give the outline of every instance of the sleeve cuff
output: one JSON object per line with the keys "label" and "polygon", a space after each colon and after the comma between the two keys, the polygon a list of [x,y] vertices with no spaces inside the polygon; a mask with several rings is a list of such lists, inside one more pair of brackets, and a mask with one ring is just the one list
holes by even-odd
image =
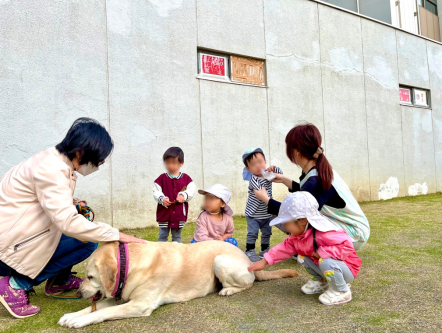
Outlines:
{"label": "sleeve cuff", "polygon": [[268,265],[272,266],[274,264],[274,260],[272,258],[269,253],[265,253],[264,256],[264,257],[266,260],[268,264]]}

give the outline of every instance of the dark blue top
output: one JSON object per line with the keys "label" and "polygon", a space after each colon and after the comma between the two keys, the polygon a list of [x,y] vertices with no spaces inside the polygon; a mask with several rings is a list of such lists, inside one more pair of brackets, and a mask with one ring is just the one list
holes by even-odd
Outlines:
{"label": "dark blue top", "polygon": [[[318,210],[321,210],[324,205],[340,209],[345,208],[346,204],[344,200],[340,197],[333,185],[328,190],[324,190],[317,176],[310,176],[301,188],[299,183],[292,181],[292,189],[289,189],[290,192],[305,191],[309,192],[315,197],[318,202],[319,206]],[[278,215],[281,203],[273,199],[270,199],[268,205],[268,213],[275,215]],[[301,182],[305,177],[307,175],[303,172],[300,178]],[[315,168],[314,166],[310,171]]]}

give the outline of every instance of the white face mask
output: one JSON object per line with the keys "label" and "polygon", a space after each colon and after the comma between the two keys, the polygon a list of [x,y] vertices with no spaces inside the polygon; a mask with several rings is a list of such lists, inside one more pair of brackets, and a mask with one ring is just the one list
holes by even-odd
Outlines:
{"label": "white face mask", "polygon": [[90,174],[95,172],[99,170],[99,167],[93,165],[89,162],[88,164],[82,165],[81,166],[79,170],[77,170],[77,172],[84,176],[90,175]]}

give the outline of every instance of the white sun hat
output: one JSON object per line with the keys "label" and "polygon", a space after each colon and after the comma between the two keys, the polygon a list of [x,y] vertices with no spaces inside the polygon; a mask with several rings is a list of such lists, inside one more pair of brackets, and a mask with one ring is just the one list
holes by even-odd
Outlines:
{"label": "white sun hat", "polygon": [[317,200],[308,192],[302,191],[298,191],[287,196],[281,204],[278,216],[270,222],[270,226],[281,224],[302,218],[306,218],[313,228],[323,232],[335,230],[340,230],[342,229],[327,218],[318,211],[319,206]]}
{"label": "white sun hat", "polygon": [[214,196],[223,200],[226,205],[224,209],[227,215],[234,215],[232,210],[228,205],[229,202],[231,198],[231,193],[229,189],[223,185],[221,184],[216,184],[204,190],[200,189],[199,191],[198,189],[198,193],[204,195],[208,193],[214,195]]}

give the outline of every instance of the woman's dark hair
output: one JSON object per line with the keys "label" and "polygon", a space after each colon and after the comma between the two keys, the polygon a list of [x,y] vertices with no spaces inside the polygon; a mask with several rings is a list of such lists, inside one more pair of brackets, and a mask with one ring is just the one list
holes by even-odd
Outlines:
{"label": "woman's dark hair", "polygon": [[76,120],[68,131],[65,137],[56,147],[58,151],[66,156],[72,161],[76,155],[78,151],[80,155],[78,163],[82,165],[90,163],[95,166],[102,162],[109,156],[113,149],[114,144],[107,130],[96,120],[84,117]]}
{"label": "woman's dark hair", "polygon": [[184,161],[184,153],[182,149],[178,147],[169,147],[171,148],[167,149],[163,156],[163,161],[165,161],[169,158],[178,158],[178,161],[181,163],[185,162]]}
{"label": "woman's dark hair", "polygon": [[322,137],[317,127],[313,124],[307,123],[308,124],[298,125],[291,129],[285,138],[286,148],[286,155],[291,161],[291,162],[296,164],[296,160],[294,151],[295,149],[304,157],[310,160],[316,160],[316,167],[318,174],[318,179],[324,190],[330,189],[333,178],[333,172],[332,167],[323,153],[319,154],[317,158],[313,157],[321,146],[322,141]]}

